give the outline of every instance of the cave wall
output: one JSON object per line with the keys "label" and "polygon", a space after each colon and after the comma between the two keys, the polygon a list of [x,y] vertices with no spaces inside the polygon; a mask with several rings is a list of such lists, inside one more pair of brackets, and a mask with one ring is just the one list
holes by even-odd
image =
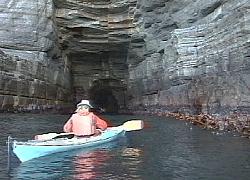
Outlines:
{"label": "cave wall", "polygon": [[92,104],[99,108],[105,109],[106,112],[116,112],[120,109],[126,108],[126,101],[125,103],[127,87],[125,79],[127,78],[126,74],[127,70],[126,61],[126,54],[119,54],[113,52],[110,56],[108,52],[107,52],[102,54],[90,53],[84,53],[84,56],[75,57],[75,56],[70,58],[72,61],[72,70],[71,68],[72,76],[72,84],[74,92],[74,102],[76,103],[83,99],[90,99]]}
{"label": "cave wall", "polygon": [[[119,0],[113,1],[107,0],[93,1],[51,0],[42,1],[42,0],[35,1],[21,0],[15,1],[5,0],[1,3],[0,22],[1,59],[3,63],[1,66],[1,84],[0,88],[1,102],[1,111],[26,110],[56,108],[62,104],[69,102],[73,105],[77,103],[84,98],[89,99],[96,95],[100,98],[103,90],[107,93],[107,103],[110,99],[114,99],[113,107],[126,108],[126,103],[125,99],[126,93],[127,65],[126,63],[127,51],[130,40],[131,27],[136,0],[129,1]],[[97,102],[101,99],[94,98]]]}
{"label": "cave wall", "polygon": [[85,0],[81,1],[63,0],[55,0],[56,10],[56,18],[57,24],[60,34],[59,42],[63,50],[67,52],[72,66],[71,70],[72,74],[72,85],[74,97],[74,103],[78,103],[82,99],[90,99],[92,103],[99,107],[111,112],[126,108],[127,74],[128,74],[127,61],[128,48],[130,41],[130,37],[133,27],[133,15],[136,4],[136,0],[103,0],[93,1]]}
{"label": "cave wall", "polygon": [[72,99],[71,93],[70,74],[70,64],[66,56],[61,52],[58,44],[57,31],[54,15],[55,10],[53,2],[50,0],[39,0],[35,1],[25,0],[3,0],[0,5],[0,79],[0,111],[29,111],[51,109],[59,108]]}
{"label": "cave wall", "polygon": [[137,9],[135,13],[134,23],[136,24],[136,31],[133,35],[129,51],[128,64],[129,68],[128,91],[128,101],[131,109],[146,110],[153,110],[162,109],[168,111],[193,113],[224,114],[228,114],[232,112],[245,112],[249,113],[250,107],[250,72],[249,29],[250,25],[249,10],[249,0],[213,0],[209,1],[203,0],[190,0],[182,1],[174,0],[170,1],[164,0],[146,1],[148,0],[138,0]]}

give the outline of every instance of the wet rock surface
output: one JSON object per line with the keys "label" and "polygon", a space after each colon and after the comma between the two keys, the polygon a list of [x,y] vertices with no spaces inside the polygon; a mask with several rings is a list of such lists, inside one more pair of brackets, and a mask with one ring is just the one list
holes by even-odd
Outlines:
{"label": "wet rock surface", "polygon": [[68,107],[70,107],[66,97],[70,97],[71,95],[68,89],[69,88],[68,79],[64,79],[67,77],[63,70],[55,64],[46,65],[42,63],[37,61],[33,62],[28,60],[17,57],[13,57],[4,53],[0,51],[0,94],[0,112],[48,112],[49,110],[53,111]]}
{"label": "wet rock surface", "polygon": [[197,115],[185,113],[165,111],[161,109],[157,109],[155,108],[153,109],[149,109],[130,111],[130,113],[134,114],[151,115],[164,117],[173,117],[177,119],[178,120],[185,121],[201,128],[209,130],[214,130],[218,132],[234,132],[238,133],[243,137],[250,138],[250,115],[248,114],[244,114],[236,112],[223,116],[216,114],[211,115],[207,114],[199,114]]}
{"label": "wet rock surface", "polygon": [[153,110],[159,108],[171,112],[177,112],[183,114],[206,114],[209,116],[216,114],[227,117],[235,112],[242,114],[250,114],[250,83],[249,34],[249,1],[245,0],[235,1],[231,0],[227,1],[218,0],[206,1],[201,0],[180,2],[181,1],[165,1],[157,0],[153,2],[141,0],[136,12],[135,21],[139,30],[133,34],[131,42],[131,47],[128,60],[129,66],[128,99],[130,109],[142,108]]}
{"label": "wet rock surface", "polygon": [[35,1],[23,0],[11,1],[13,0],[2,1],[0,7],[0,81],[0,111],[21,112],[33,112],[47,110],[59,109],[66,104],[72,99],[71,93],[69,64],[66,58],[63,58],[63,53],[60,51],[57,37],[58,35],[55,26],[53,1],[45,1],[41,0]]}

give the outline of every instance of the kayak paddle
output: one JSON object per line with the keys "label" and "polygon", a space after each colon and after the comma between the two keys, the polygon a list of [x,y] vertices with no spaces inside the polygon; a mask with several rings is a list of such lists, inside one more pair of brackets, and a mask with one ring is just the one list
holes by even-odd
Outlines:
{"label": "kayak paddle", "polygon": [[[132,120],[128,121],[119,126],[117,126],[123,128],[124,131],[130,131],[139,130],[143,129],[144,125],[144,124],[143,120]],[[47,140],[60,138],[64,138],[69,137],[67,138],[71,138],[75,135],[72,133],[49,133],[45,134],[37,135],[35,137],[36,140]]]}
{"label": "kayak paddle", "polygon": [[130,131],[139,130],[143,129],[144,125],[144,122],[141,120],[131,120],[126,122],[122,125],[120,126],[126,131]]}

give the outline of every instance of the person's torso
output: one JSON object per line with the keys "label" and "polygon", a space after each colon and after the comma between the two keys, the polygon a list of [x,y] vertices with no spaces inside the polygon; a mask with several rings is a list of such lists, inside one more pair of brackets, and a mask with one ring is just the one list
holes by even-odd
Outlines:
{"label": "person's torso", "polygon": [[72,129],[74,133],[75,134],[79,136],[87,135],[91,135],[95,133],[96,129],[96,124],[92,113],[87,114],[89,115],[82,115],[76,114],[73,116]]}

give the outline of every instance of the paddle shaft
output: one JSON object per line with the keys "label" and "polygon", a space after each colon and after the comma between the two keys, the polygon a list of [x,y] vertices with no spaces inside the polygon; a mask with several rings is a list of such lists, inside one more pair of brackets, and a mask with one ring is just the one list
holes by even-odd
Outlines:
{"label": "paddle shaft", "polygon": [[[122,128],[126,131],[132,131],[139,130],[143,129],[144,125],[144,124],[143,120],[130,120],[128,121],[127,121],[120,126]],[[38,135],[35,136],[37,140],[45,140],[61,138],[71,137],[71,139],[74,135],[74,133],[69,132],[71,133],[50,133],[46,134]]]}

